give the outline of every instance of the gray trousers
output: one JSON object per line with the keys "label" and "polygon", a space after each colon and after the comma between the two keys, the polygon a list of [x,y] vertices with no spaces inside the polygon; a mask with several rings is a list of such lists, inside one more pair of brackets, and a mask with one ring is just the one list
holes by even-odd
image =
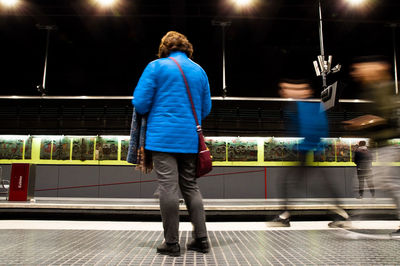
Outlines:
{"label": "gray trousers", "polygon": [[174,153],[154,152],[153,150],[152,155],[153,155],[154,169],[157,174],[159,186],[159,191],[160,207],[164,231],[164,238],[167,243],[175,243],[179,242],[179,196],[178,185],[185,201],[193,228],[193,237],[198,238],[208,237],[205,222],[205,215],[202,197],[196,181],[195,175],[197,154],[186,154]]}

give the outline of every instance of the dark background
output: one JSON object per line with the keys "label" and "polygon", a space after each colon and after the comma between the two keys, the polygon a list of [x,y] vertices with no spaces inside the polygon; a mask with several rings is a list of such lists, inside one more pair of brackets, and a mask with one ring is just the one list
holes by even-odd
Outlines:
{"label": "dark background", "polygon": [[[230,0],[120,0],[119,5],[107,10],[100,10],[89,0],[25,0],[19,8],[14,10],[0,9],[0,63],[1,82],[0,89],[2,95],[40,95],[36,88],[42,81],[46,42],[46,31],[38,29],[36,25],[56,25],[58,30],[51,32],[48,62],[47,83],[48,95],[131,95],[138,80],[147,63],[156,58],[160,39],[168,30],[175,30],[185,34],[194,46],[194,60],[202,66],[208,74],[213,96],[222,96],[222,27],[212,25],[213,20],[232,21],[226,32],[226,71],[228,96],[268,97],[277,95],[277,80],[287,77],[310,78],[319,91],[321,80],[315,77],[312,61],[320,54],[318,32],[318,0],[259,0],[254,7],[244,10],[237,10]],[[342,98],[357,98],[357,91],[347,74],[352,59],[358,55],[381,54],[393,59],[393,31],[400,42],[399,28],[393,29],[388,25],[400,22],[400,0],[368,0],[364,8],[352,8],[343,0],[322,0],[326,54],[334,55],[334,65],[340,62],[343,66],[341,73],[330,76],[330,80],[340,80],[343,88]]]}

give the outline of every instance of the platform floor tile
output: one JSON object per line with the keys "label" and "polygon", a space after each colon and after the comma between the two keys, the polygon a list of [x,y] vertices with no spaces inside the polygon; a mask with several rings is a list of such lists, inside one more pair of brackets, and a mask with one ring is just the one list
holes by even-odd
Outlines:
{"label": "platform floor tile", "polygon": [[[249,230],[233,231],[210,231],[209,236],[212,248],[210,253],[204,254],[186,250],[185,245],[191,239],[191,231],[180,231],[180,241],[182,248],[182,257],[172,257],[156,254],[155,248],[163,239],[162,231],[108,230],[42,230],[20,229],[2,229],[0,233],[0,265],[400,265],[400,240],[387,240],[365,239],[351,240],[341,238],[336,230],[292,230],[253,231]],[[388,233],[388,229],[379,232]]]}

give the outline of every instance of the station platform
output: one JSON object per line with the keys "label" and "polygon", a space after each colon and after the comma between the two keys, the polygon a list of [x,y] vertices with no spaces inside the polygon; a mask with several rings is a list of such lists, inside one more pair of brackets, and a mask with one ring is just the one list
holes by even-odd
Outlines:
{"label": "station platform", "polygon": [[[97,210],[112,211],[159,211],[159,203],[158,199],[110,198],[82,198],[60,197],[50,198],[52,197],[37,197],[30,201],[20,202],[7,201],[6,197],[0,197],[0,212],[9,209],[39,210],[43,209],[62,210],[80,210],[93,211]],[[339,202],[339,206],[347,210],[359,210],[363,209],[380,210],[392,210],[396,208],[391,198],[365,198],[361,199],[351,198],[340,198],[336,199],[330,198],[289,198],[287,208],[294,211],[323,211],[330,210],[335,208],[335,202]],[[204,199],[204,204],[205,210],[209,212],[216,211],[237,211],[241,212],[264,211],[278,211],[284,208],[284,199]],[[180,210],[185,211],[186,209],[183,199],[180,199]]]}
{"label": "station platform", "polygon": [[206,254],[186,250],[186,243],[191,240],[191,224],[182,222],[180,226],[181,257],[173,257],[157,254],[156,247],[163,239],[162,224],[158,222],[51,221],[13,220],[0,220],[0,265],[398,265],[400,261],[400,240],[390,238],[389,234],[398,228],[399,221],[367,221],[354,223],[358,230],[349,234],[347,230],[327,228],[328,221],[292,222],[290,228],[269,228],[265,222],[207,222],[211,251]]}
{"label": "station platform", "polygon": [[[0,219],[24,219],[95,220],[130,221],[161,221],[158,199],[94,198],[72,198],[68,197],[60,198],[38,197],[33,200],[25,202],[12,202],[3,197],[0,201]],[[293,198],[288,201],[287,209],[291,212],[293,220],[332,220],[337,218],[337,207],[334,203],[339,202],[339,206],[344,209],[353,217],[360,216],[364,219],[391,220],[396,218],[395,206],[390,198],[366,198],[362,199],[348,198],[333,199],[329,198],[315,198],[311,199],[299,198]],[[204,205],[208,221],[268,221],[284,210],[283,199],[204,199]],[[180,208],[181,221],[189,221],[184,200],[180,199]]]}

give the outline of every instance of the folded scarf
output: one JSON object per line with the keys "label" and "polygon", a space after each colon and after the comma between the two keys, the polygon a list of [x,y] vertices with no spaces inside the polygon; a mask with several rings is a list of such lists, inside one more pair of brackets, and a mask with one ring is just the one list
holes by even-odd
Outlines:
{"label": "folded scarf", "polygon": [[130,136],[130,140],[127,158],[128,163],[136,164],[136,169],[146,174],[151,172],[153,168],[153,163],[152,159],[151,152],[145,150],[145,144],[147,121],[147,115],[141,115],[136,112],[135,108],[133,108],[133,112],[131,125]]}

